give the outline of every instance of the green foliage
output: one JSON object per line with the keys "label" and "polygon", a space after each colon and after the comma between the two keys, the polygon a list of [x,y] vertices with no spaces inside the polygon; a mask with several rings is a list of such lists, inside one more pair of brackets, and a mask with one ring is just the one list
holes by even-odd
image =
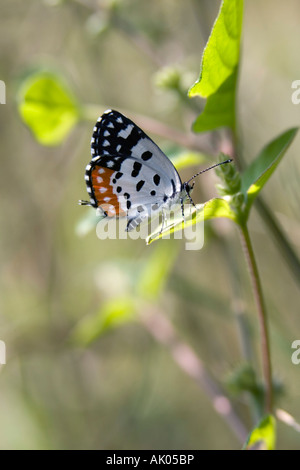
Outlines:
{"label": "green foliage", "polygon": [[271,415],[267,415],[262,419],[257,427],[253,429],[248,438],[243,448],[245,450],[274,450],[276,442],[276,425],[275,418]]}
{"label": "green foliage", "polygon": [[52,146],[60,144],[78,121],[80,112],[78,105],[68,89],[64,84],[58,75],[49,72],[39,71],[27,77],[23,82],[18,93],[18,110],[23,120],[31,130],[39,143],[43,145]]}
{"label": "green foliage", "polygon": [[[234,165],[224,164],[226,165],[221,165],[215,168],[215,172],[220,178],[222,182],[216,186],[220,195],[224,196],[237,194],[240,190],[241,184],[241,178],[240,174],[236,169]],[[219,162],[226,161],[228,156],[222,153],[221,153],[219,157]]]}
{"label": "green foliage", "polygon": [[243,4],[243,0],[223,0],[220,11],[203,54],[199,79],[191,88],[188,95],[192,97],[197,95],[207,99],[206,105],[202,114],[198,117],[193,126],[194,131],[199,132],[211,130],[222,126],[235,127],[235,101],[239,59],[240,45],[240,39],[242,26]]}
{"label": "green foliage", "polygon": [[247,201],[246,209],[248,213],[253,202],[275,170],[292,142],[299,128],[292,128],[273,140],[264,147],[260,153],[244,172],[242,175],[241,186],[242,191]]}
{"label": "green foliage", "polygon": [[[293,128],[280,135],[268,144],[260,153],[249,167],[240,175],[233,164],[228,164],[219,166],[216,171],[221,179],[221,183],[217,187],[223,198],[214,198],[201,205],[197,205],[196,209],[192,211],[190,215],[186,217],[184,226],[188,227],[209,219],[224,217],[232,220],[239,225],[242,226],[247,222],[250,210],[254,200],[262,189],[277,167],[297,133],[298,128]],[[149,236],[147,240],[148,244],[158,239],[183,229],[183,224],[179,214],[176,223],[171,226],[165,228],[161,234],[159,228]],[[226,159],[227,155],[221,154],[220,161]]]}
{"label": "green foliage", "polygon": [[203,111],[193,124],[193,130],[196,132],[205,132],[221,127],[226,126],[230,128],[235,128],[235,93],[237,78],[237,73],[236,71],[228,77],[217,91],[217,92],[208,97],[205,107]]}
{"label": "green foliage", "polygon": [[152,242],[164,237],[168,237],[172,234],[194,225],[198,223],[202,223],[206,220],[223,217],[230,219],[237,222],[237,216],[230,206],[229,200],[222,198],[214,198],[202,204],[199,204],[188,213],[185,213],[185,220],[183,223],[180,209],[174,218],[174,222],[168,226],[161,232],[159,226],[146,240],[147,244],[151,244]]}

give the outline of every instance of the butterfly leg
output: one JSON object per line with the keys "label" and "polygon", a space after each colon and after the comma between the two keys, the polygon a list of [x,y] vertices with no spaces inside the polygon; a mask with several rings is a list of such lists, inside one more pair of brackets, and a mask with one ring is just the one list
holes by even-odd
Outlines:
{"label": "butterfly leg", "polygon": [[149,217],[149,215],[148,211],[144,208],[141,209],[127,212],[127,221],[128,219],[126,230],[128,232],[133,230],[137,228],[143,221]]}
{"label": "butterfly leg", "polygon": [[163,231],[166,225],[167,220],[167,216],[165,210],[162,208],[161,212],[162,216],[162,221],[161,228],[159,233],[162,234]]}
{"label": "butterfly leg", "polygon": [[196,208],[196,206],[191,197],[189,193],[187,191],[187,196],[191,204]]}
{"label": "butterfly leg", "polygon": [[184,205],[183,198],[180,198],[181,209],[183,222],[185,223],[184,207]]}

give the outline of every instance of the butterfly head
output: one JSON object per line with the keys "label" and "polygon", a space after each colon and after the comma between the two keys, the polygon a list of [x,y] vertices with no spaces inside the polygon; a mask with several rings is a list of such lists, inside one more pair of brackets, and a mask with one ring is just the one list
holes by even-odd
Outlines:
{"label": "butterfly head", "polygon": [[191,193],[194,187],[195,183],[193,181],[191,185],[190,182],[186,182],[182,184],[182,190],[180,198],[183,204],[185,201],[189,201],[194,207],[195,205],[191,197]]}
{"label": "butterfly head", "polygon": [[187,195],[190,195],[194,187],[195,183],[194,181],[191,185],[189,182],[185,182],[183,185],[183,188]]}

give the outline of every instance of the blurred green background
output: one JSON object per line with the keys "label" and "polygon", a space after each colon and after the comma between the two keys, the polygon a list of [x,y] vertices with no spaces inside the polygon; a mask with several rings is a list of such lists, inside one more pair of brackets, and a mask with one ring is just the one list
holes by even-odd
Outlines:
{"label": "blurred green background", "polygon": [[[243,310],[249,323],[249,333],[255,346],[256,364],[261,364],[257,319],[249,278],[236,228],[228,221],[207,222],[205,247],[200,251],[186,251],[181,240],[160,241],[147,247],[142,240],[98,240],[94,228],[85,236],[79,236],[76,227],[89,209],[77,205],[78,199],[86,198],[84,171],[90,157],[90,139],[94,122],[106,107],[126,110],[132,119],[136,114],[150,117],[189,134],[191,125],[197,114],[192,106],[204,104],[195,99],[191,101],[159,86],[158,74],[168,65],[179,69],[184,91],[198,78],[201,55],[221,3],[214,0],[151,0],[76,0],[63,1],[47,0],[2,0],[0,24],[0,79],[6,83],[6,105],[0,105],[1,161],[1,259],[0,336],[7,346],[7,364],[0,368],[0,449],[73,449],[216,449],[241,448],[241,443],[214,408],[202,389],[175,364],[168,348],[155,339],[140,320],[140,313],[158,313],[171,322],[183,341],[191,346],[216,380],[228,391],[228,379],[244,363],[236,313]],[[243,41],[239,94],[239,125],[244,159],[249,162],[270,139],[299,122],[300,107],[291,103],[292,81],[299,79],[300,5],[296,0],[245,1]],[[269,315],[274,375],[284,388],[278,404],[300,421],[299,397],[300,367],[291,363],[291,343],[300,337],[299,280],[291,271],[260,215],[254,210],[249,224],[261,276]],[[83,119],[59,147],[43,147],[36,141],[18,114],[16,97],[22,78],[30,69],[42,66],[58,71],[82,105],[99,105],[99,111],[88,121]],[[300,226],[299,135],[262,194],[298,255]],[[72,333],[86,317],[100,326],[98,338],[88,345],[70,340]],[[197,179],[194,200],[199,203],[216,195],[216,176],[211,172]],[[278,448],[299,448],[299,433],[278,421]],[[248,430],[253,426],[247,396],[242,394],[232,398],[238,414]],[[125,323],[109,329],[103,320],[112,310]],[[166,152],[178,151],[173,142],[150,134]],[[200,166],[194,166],[181,172],[182,179],[188,179]]]}

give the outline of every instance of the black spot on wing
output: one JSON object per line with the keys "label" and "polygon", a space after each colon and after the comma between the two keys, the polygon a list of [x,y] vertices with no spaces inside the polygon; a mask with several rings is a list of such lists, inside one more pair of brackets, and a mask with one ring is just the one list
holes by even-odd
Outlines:
{"label": "black spot on wing", "polygon": [[134,177],[138,176],[140,171],[142,167],[142,164],[138,162],[134,162],[133,166],[133,170],[132,171],[131,176]]}
{"label": "black spot on wing", "polygon": [[139,192],[142,188],[144,186],[145,182],[144,180],[141,180],[137,183],[136,187],[136,191]]}
{"label": "black spot on wing", "polygon": [[148,151],[145,151],[141,156],[141,157],[143,161],[147,161],[153,156],[152,152]]}
{"label": "black spot on wing", "polygon": [[160,176],[157,174],[155,174],[153,178],[153,181],[156,186],[158,186],[160,182]]}

